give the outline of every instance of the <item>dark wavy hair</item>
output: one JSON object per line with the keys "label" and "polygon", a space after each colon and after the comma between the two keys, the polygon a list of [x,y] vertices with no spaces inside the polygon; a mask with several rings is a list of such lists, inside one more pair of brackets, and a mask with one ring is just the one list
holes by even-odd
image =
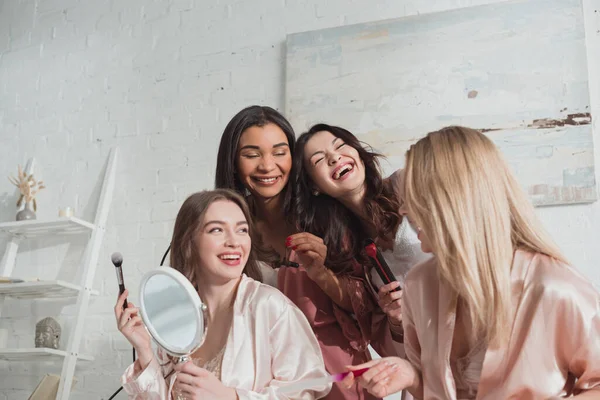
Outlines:
{"label": "dark wavy hair", "polygon": [[[236,172],[237,168],[238,147],[242,134],[248,129],[255,126],[260,127],[270,124],[274,124],[280,128],[284,133],[287,139],[290,150],[290,154],[294,155],[295,137],[294,131],[291,125],[283,115],[271,107],[254,105],[243,109],[236,114],[227,125],[222,135],[217,156],[217,164],[215,178],[215,188],[224,188],[234,190],[240,194],[244,194],[245,185],[239,180]],[[292,191],[288,189],[290,185],[289,183],[284,187],[283,200],[283,204],[285,215],[291,216],[292,198]],[[252,212],[253,210],[253,204],[250,198],[249,203]],[[289,174],[293,177],[293,169]]]}
{"label": "dark wavy hair", "polygon": [[262,275],[258,265],[256,250],[254,244],[256,233],[247,204],[241,196],[233,191],[224,189],[198,192],[191,195],[185,200],[176,217],[171,244],[170,265],[187,277],[197,290],[197,271],[200,266],[199,252],[194,239],[201,227],[207,210],[212,203],[221,200],[231,201],[240,207],[248,223],[250,237],[252,241],[252,247],[246,264],[243,270],[244,273],[255,280],[262,281]]}
{"label": "dark wavy hair", "polygon": [[[362,243],[368,236],[367,231],[373,230],[380,242],[390,243],[402,219],[399,213],[399,200],[391,187],[384,184],[379,159],[382,155],[373,151],[369,145],[360,141],[349,131],[340,127],[323,124],[316,124],[298,138],[293,162],[296,171],[294,179],[295,193],[294,207],[298,229],[320,236],[328,247],[326,265],[335,272],[342,273],[347,271],[353,258],[365,262]],[[348,209],[341,202],[323,193],[313,196],[314,185],[304,166],[304,152],[306,144],[319,131],[326,131],[343,140],[346,144],[356,149],[365,167],[365,180],[366,186],[364,204],[369,220],[362,220]]]}

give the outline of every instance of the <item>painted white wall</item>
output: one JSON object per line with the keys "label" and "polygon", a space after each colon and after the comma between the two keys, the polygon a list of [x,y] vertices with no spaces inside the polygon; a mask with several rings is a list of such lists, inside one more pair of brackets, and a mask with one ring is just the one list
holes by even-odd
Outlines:
{"label": "painted white wall", "polygon": [[[92,219],[100,178],[110,146],[120,146],[117,186],[95,282],[100,295],[91,305],[82,351],[95,355],[96,362],[79,364],[73,399],[106,398],[118,385],[119,376],[130,361],[131,349],[116,329],[112,309],[118,289],[109,256],[114,250],[123,252],[126,285],[135,293],[142,273],[157,265],[169,240],[173,220],[182,200],[191,192],[212,187],[217,145],[222,131],[230,116],[246,105],[260,103],[283,109],[285,34],[290,33],[489,3],[494,1],[443,0],[435,1],[300,0],[214,1],[176,0],[154,1],[0,0],[0,172],[15,175],[17,166],[33,156],[37,159],[36,178],[43,178],[48,188],[39,195],[38,219],[56,217],[59,207],[72,206],[80,217]],[[600,203],[539,209],[540,216],[570,259],[600,288],[600,256],[596,249],[600,227]],[[83,241],[52,238],[24,244],[15,271],[23,278],[71,278],[77,274]],[[46,316],[56,316],[63,325],[63,346],[70,327],[72,308],[51,304],[8,300],[0,325],[9,331],[8,346],[32,347],[35,322]],[[0,400],[27,398],[44,373],[60,373],[60,364],[0,362]],[[593,116],[600,114],[600,0],[584,0]],[[0,178],[0,221],[14,220],[16,192],[7,180]],[[600,160],[600,144],[596,141],[596,161]]]}

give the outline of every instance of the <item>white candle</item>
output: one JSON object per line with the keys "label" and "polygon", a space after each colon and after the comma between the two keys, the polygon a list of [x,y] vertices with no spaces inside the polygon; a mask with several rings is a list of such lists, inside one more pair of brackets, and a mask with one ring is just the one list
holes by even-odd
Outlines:
{"label": "white candle", "polygon": [[65,207],[64,209],[60,209],[59,212],[59,217],[72,217],[74,213],[73,214],[73,209],[70,207]]}

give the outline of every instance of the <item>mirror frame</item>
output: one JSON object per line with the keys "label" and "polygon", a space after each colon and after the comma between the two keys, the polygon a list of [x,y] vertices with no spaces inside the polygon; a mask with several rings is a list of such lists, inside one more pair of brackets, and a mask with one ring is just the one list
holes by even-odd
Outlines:
{"label": "mirror frame", "polygon": [[[206,307],[202,302],[196,290],[190,282],[182,273],[171,267],[162,267],[162,266],[146,273],[142,278],[139,291],[140,307],[140,314],[146,328],[156,343],[162,347],[165,351],[173,356],[180,357],[184,357],[192,353],[200,347],[205,340],[207,326]],[[197,323],[195,328],[202,334],[197,334],[192,343],[183,349],[185,352],[176,351],[160,337],[149,320],[146,310],[144,298],[144,292],[148,280],[156,275],[166,275],[175,280],[178,284],[182,286],[193,305],[195,315],[190,317],[195,317]]]}

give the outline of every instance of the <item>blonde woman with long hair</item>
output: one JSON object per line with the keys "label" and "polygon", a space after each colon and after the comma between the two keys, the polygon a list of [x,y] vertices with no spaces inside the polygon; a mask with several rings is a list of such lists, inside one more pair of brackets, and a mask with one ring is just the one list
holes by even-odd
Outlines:
{"label": "blonde woman with long hair", "polygon": [[[462,127],[448,127],[429,134],[411,147],[407,153],[403,182],[405,202],[401,210],[417,226],[423,251],[433,253],[433,258],[413,268],[406,278],[402,305],[405,346],[408,360],[393,357],[376,360],[353,368],[371,368],[356,380],[374,395],[383,396],[406,388],[418,399],[544,399],[574,396],[583,399],[600,398],[600,295],[587,280],[572,268],[537,220],[534,210],[493,142],[478,131]],[[349,386],[354,380],[351,375],[345,382]]]}

